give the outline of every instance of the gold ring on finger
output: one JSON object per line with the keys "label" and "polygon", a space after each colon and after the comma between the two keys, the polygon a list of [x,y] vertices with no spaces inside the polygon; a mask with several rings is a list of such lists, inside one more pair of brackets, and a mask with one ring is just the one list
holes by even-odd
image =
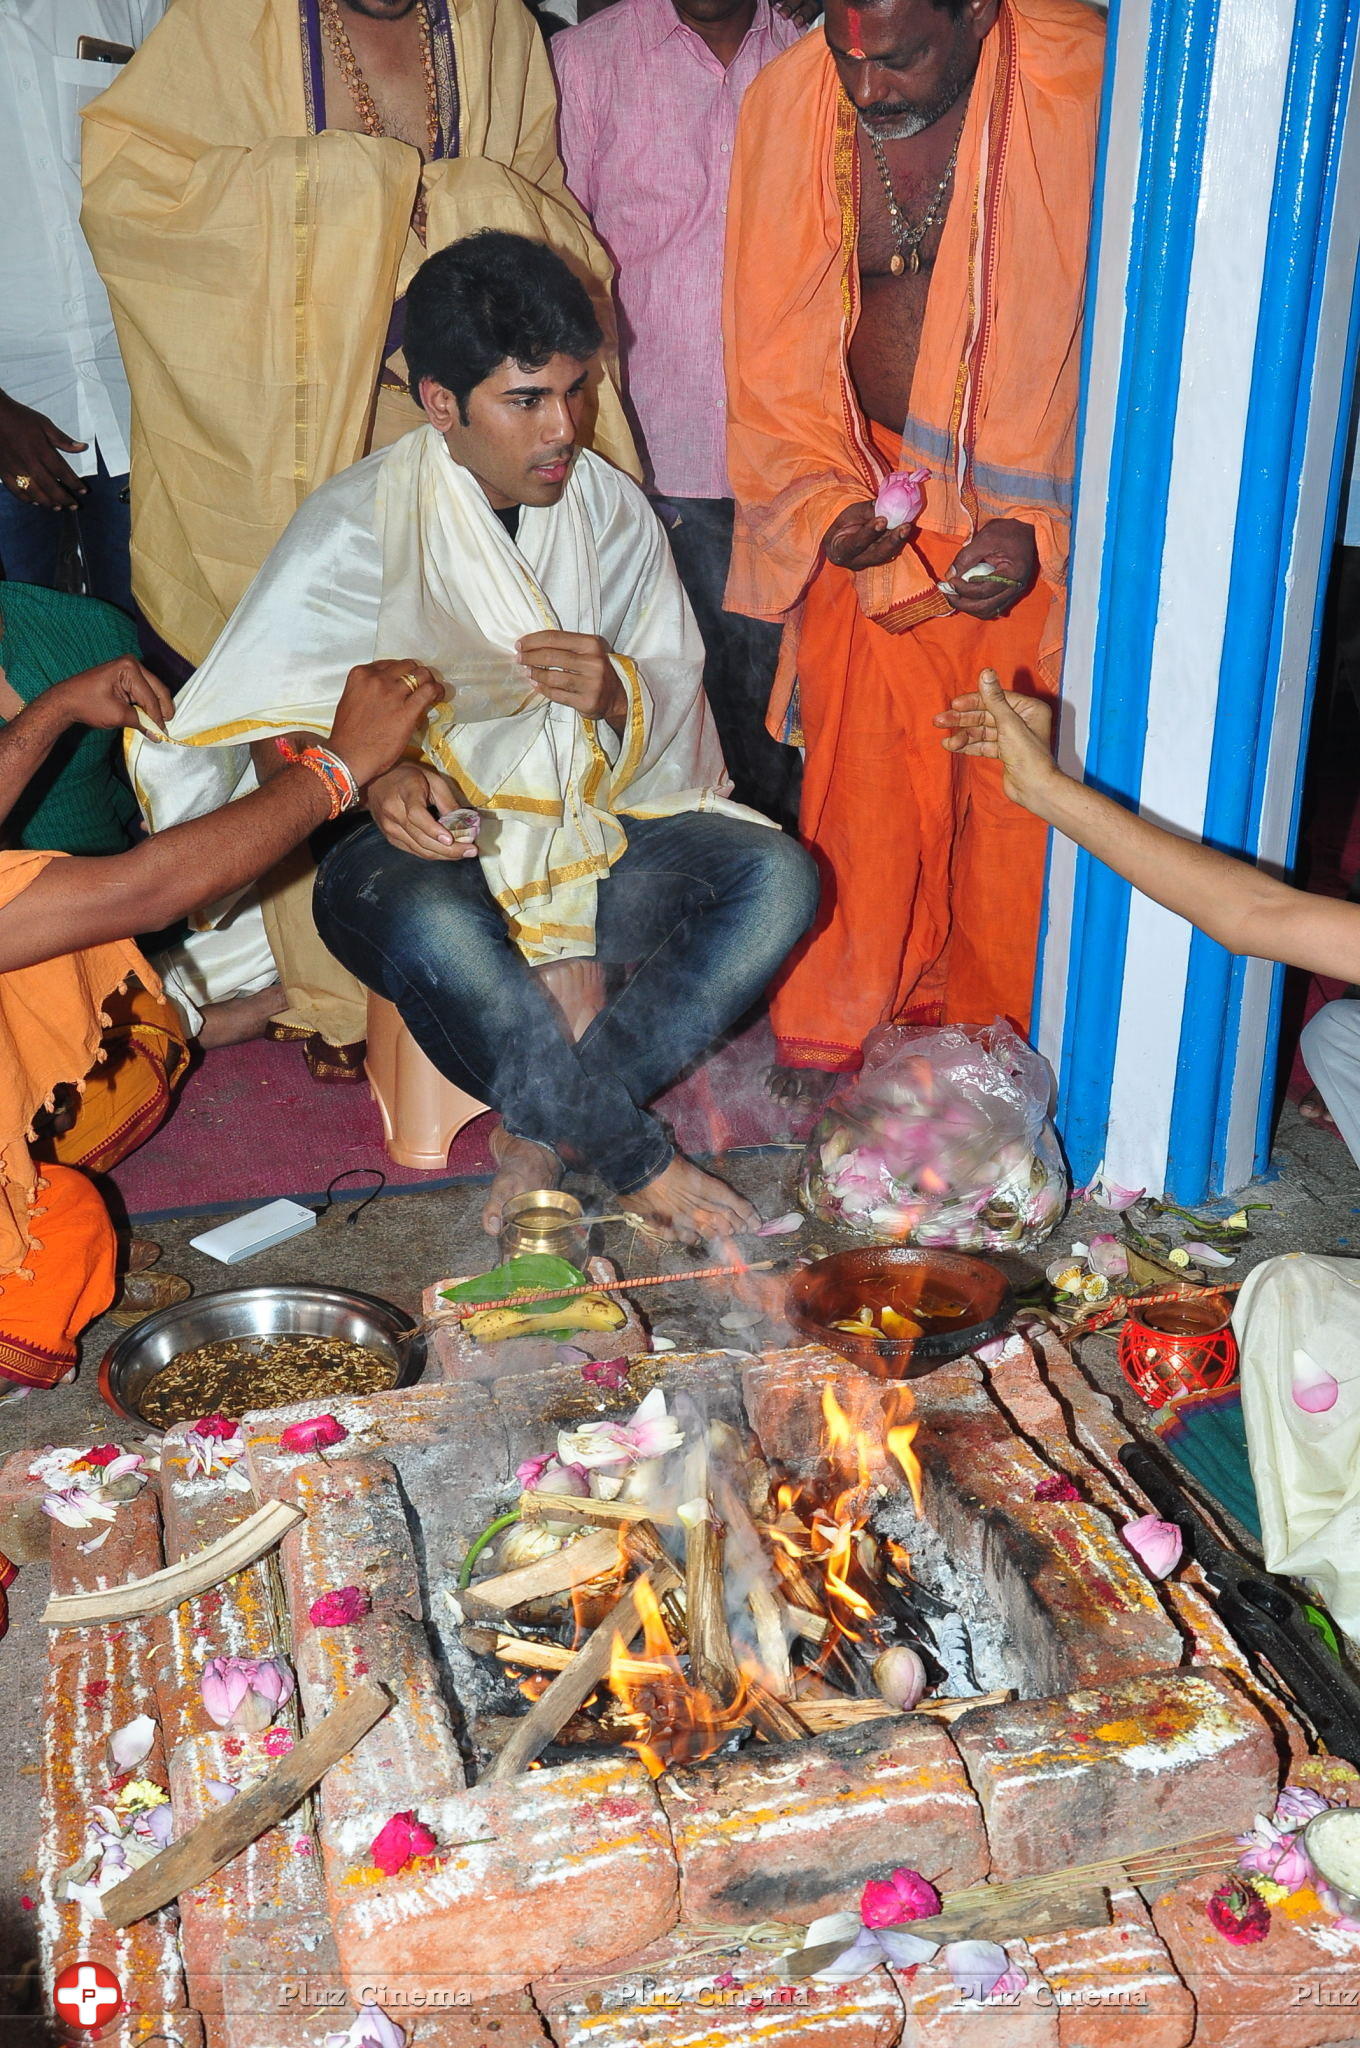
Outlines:
{"label": "gold ring on finger", "polygon": [[13,488],[16,493],[28,492],[33,487],[33,478],[27,474],[20,473],[13,476]]}
{"label": "gold ring on finger", "polygon": [[422,687],[421,680],[415,672],[409,670],[402,673],[399,679],[413,694]]}

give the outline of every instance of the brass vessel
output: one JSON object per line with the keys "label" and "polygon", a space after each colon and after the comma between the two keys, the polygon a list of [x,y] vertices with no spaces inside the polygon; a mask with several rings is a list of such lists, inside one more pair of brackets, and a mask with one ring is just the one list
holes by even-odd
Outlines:
{"label": "brass vessel", "polygon": [[588,1231],[581,1203],[574,1196],[559,1190],[543,1189],[523,1192],[509,1198],[503,1207],[499,1246],[502,1260],[521,1254],[538,1253],[559,1257],[582,1268],[588,1252]]}

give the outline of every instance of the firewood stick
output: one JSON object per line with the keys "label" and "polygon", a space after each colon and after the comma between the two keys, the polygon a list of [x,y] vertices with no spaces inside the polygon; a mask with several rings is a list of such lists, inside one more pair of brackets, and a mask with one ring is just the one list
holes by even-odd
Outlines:
{"label": "firewood stick", "polygon": [[686,1625],[692,1682],[721,1706],[730,1706],[737,1693],[741,1679],[726,1619],[723,1568],[723,1534],[716,1522],[706,1516],[685,1529],[685,1589]]}
{"label": "firewood stick", "polygon": [[644,1503],[624,1500],[605,1501],[586,1497],[564,1496],[540,1492],[529,1492],[522,1495],[517,1507],[521,1519],[527,1521],[576,1521],[606,1527],[669,1519]]}
{"label": "firewood stick", "polygon": [[572,1540],[560,1549],[529,1564],[472,1583],[457,1594],[464,1612],[476,1618],[497,1614],[533,1600],[560,1593],[611,1571],[619,1562],[618,1539],[614,1533],[600,1529]]}
{"label": "firewood stick", "polygon": [[[669,1587],[660,1565],[632,1582],[613,1607],[518,1725],[487,1773],[487,1782],[502,1782],[525,1771],[595,1689],[607,1679],[617,1641],[628,1646],[643,1626],[638,1601],[641,1590],[648,1585],[658,1598]],[[670,1583],[679,1584],[679,1574],[669,1565]]]}
{"label": "firewood stick", "polygon": [[825,1639],[831,1626],[825,1615],[812,1613],[806,1609],[781,1598],[778,1603],[787,1626],[795,1637],[820,1645]]}
{"label": "firewood stick", "polygon": [[757,1648],[768,1678],[769,1689],[777,1698],[788,1699],[792,1688],[792,1675],[782,1606],[767,1583],[759,1579],[752,1582],[747,1593],[747,1602],[751,1612]]}
{"label": "firewood stick", "polygon": [[[467,1628],[462,1637],[465,1646],[481,1654],[493,1656],[500,1662],[533,1671],[558,1672],[567,1668],[578,1653],[565,1645],[540,1641],[500,1632],[491,1628]],[[648,1675],[651,1667],[639,1660],[623,1659],[616,1668],[622,1676],[636,1683]]]}
{"label": "firewood stick", "polygon": [[[812,1733],[820,1733],[884,1718],[906,1718],[905,1712],[880,1698],[794,1700],[794,1709]],[[910,1713],[915,1716],[933,1718],[950,1723],[974,1708],[1005,1703],[1014,1697],[1013,1688],[992,1693],[965,1698],[940,1697],[923,1699]]]}
{"label": "firewood stick", "polygon": [[350,1752],[392,1705],[392,1695],[382,1686],[363,1680],[274,1767],[267,1776],[201,1822],[105,1894],[101,1902],[104,1918],[116,1928],[129,1926],[204,1881],[286,1817],[337,1761]]}

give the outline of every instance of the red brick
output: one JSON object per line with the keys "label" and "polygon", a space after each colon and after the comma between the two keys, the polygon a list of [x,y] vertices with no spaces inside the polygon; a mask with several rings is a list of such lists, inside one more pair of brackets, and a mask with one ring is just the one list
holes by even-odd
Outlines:
{"label": "red brick", "polygon": [[305,1403],[245,1418],[248,1472],[259,1499],[277,1496],[284,1478],[305,1466],[314,1470],[327,1461],[317,1453],[293,1453],[280,1449],[280,1436],[291,1423],[331,1411],[348,1431],[344,1456],[364,1456],[372,1448],[387,1455],[404,1446],[424,1446],[459,1441],[494,1446],[499,1434],[494,1403],[488,1389],[479,1383],[445,1386],[423,1383],[407,1390],[343,1400],[327,1412],[319,1402]]}
{"label": "red brick", "polygon": [[[137,2004],[166,2011],[187,2005],[173,1908],[167,1908],[121,1931],[86,1914],[77,1902],[56,1897],[60,1878],[84,1855],[86,1828],[94,1807],[107,1801],[115,1769],[107,1755],[108,1736],[140,1714],[156,1712],[147,1673],[149,1634],[144,1623],[75,1631],[67,1654],[51,1662],[45,1694],[42,1769],[42,1821],[38,1860],[38,1885],[42,1908],[39,1923],[46,1986],[71,1962],[96,1959],[111,1969]],[[142,1770],[162,1786],[167,1779],[159,1750],[154,1750]]]}
{"label": "red brick", "polygon": [[[146,1486],[135,1498],[118,1504],[116,1521],[78,1530],[53,1522],[50,1553],[53,1595],[103,1590],[148,1576],[163,1566],[159,1504],[154,1487]],[[80,1546],[104,1536],[97,1550],[83,1553]]]}
{"label": "red brick", "polygon": [[[308,1828],[305,1811],[266,1833],[206,1881],[179,1895],[180,1941],[194,2004],[204,2012],[277,2012],[283,1987],[304,1971],[316,1977],[337,1971],[317,1842]],[[274,1766],[278,1733],[243,1734],[217,1729],[180,1743],[171,1758],[170,1778],[179,1835],[221,1810],[207,1789],[208,1778],[231,1782],[243,1790]]]}
{"label": "red brick", "polygon": [[1097,1691],[976,1709],[954,1721],[952,1733],[984,1811],[997,1881],[1104,1857],[1119,1856],[1202,1834],[1206,1814],[1227,1829],[1246,1829],[1257,1812],[1272,1807],[1280,1774],[1270,1730],[1252,1705],[1222,1673],[1200,1668],[1134,1679]]}
{"label": "red brick", "polygon": [[319,1594],[354,1584],[366,1591],[374,1613],[421,1617],[422,1607],[416,1559],[393,1469],[385,1459],[370,1457],[307,1462],[279,1482],[278,1496],[301,1507],[308,1518],[285,1536],[279,1552],[285,1587],[295,1625],[302,1625]]}
{"label": "red brick", "polygon": [[428,1808],[464,1787],[464,1772],[432,1658],[421,1626],[399,1615],[383,1621],[375,1617],[347,1627],[302,1630],[296,1644],[296,1665],[307,1720],[313,1726],[366,1679],[385,1685],[394,1698],[390,1711],[326,1775],[320,1789],[321,1818],[330,1887],[342,1885],[353,1871],[371,1867],[368,1845],[393,1813]]}
{"label": "red brick", "polygon": [[741,1755],[686,1771],[679,1797],[664,1777],[659,1783],[680,1866],[682,1918],[688,1921],[742,1924],[777,1919],[803,1923],[853,1902],[868,1879],[885,1876],[904,1860],[904,1842],[911,1844],[910,1862],[944,1890],[958,1890],[987,1876],[988,1854],[982,1816],[953,1743],[944,1727],[923,1718],[878,1722],[796,1744],[751,1747]]}
{"label": "red brick", "polygon": [[476,1998],[515,1990],[574,1956],[582,1968],[598,1968],[665,1932],[677,1919],[677,1871],[665,1819],[645,1771],[631,1758],[526,1772],[509,1782],[484,1784],[422,1811],[440,1843],[450,1845],[439,1869],[353,1885],[353,1895],[335,1909],[336,1940],[351,1990],[388,1979],[396,1962],[419,1982],[468,1989]]}
{"label": "red brick", "polygon": [[534,1983],[533,1995],[559,2048],[736,2048],[759,2042],[761,2048],[893,2048],[901,2037],[904,2017],[901,1997],[890,1976],[881,1969],[847,1984],[783,1979],[777,1959],[734,1943],[732,1953],[713,1954],[712,1946],[680,1929],[597,1975],[564,1975]]}
{"label": "red brick", "polygon": [[[181,2010],[157,2013],[144,2011],[118,2019],[111,2031],[98,2035],[99,2048],[205,2048],[206,2036],[203,2017],[193,2011]],[[70,2037],[77,2044],[89,2043],[90,2035],[77,2032]]]}
{"label": "red brick", "polygon": [[1138,1892],[1128,1889],[1112,1894],[1110,1926],[1061,1934],[1029,1937],[1029,1944],[1058,2012],[1058,2048],[1187,2048],[1196,2030],[1194,2000],[1180,1978]]}
{"label": "red brick", "polygon": [[1023,1972],[1027,1981],[1021,1990],[978,2000],[960,1994],[941,1956],[911,1972],[894,1972],[907,2014],[905,2039],[915,2048],[1058,2048],[1058,2015],[1043,1978],[1025,1942],[1016,1939],[1003,1944],[1013,1966]]}
{"label": "red brick", "polygon": [[1204,1911],[1205,1901],[1223,1876],[1214,1872],[1183,1882],[1158,1900],[1152,1910],[1157,1929],[1197,2003],[1196,2048],[1330,2048],[1330,2044],[1350,2044],[1360,2037],[1360,1932],[1344,1933],[1307,1888],[1272,1912],[1270,1931],[1261,1943],[1249,1946],[1232,1945],[1215,1930]]}

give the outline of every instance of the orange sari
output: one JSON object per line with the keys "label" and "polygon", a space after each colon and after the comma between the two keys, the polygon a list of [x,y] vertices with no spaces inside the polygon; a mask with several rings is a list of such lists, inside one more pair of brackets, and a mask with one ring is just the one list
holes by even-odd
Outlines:
{"label": "orange sari", "polygon": [[[955,186],[934,267],[902,436],[866,421],[847,368],[859,308],[857,123],[821,34],[814,31],[760,74],[743,104],[731,187],[725,309],[730,470],[738,510],[727,605],[786,625],[768,728],[807,747],[801,832],[824,870],[822,911],[777,986],[772,1013],[782,1061],[834,1070],[857,1068],[865,1034],[891,1017],[983,1023],[1002,1013],[1027,1026],[1042,881],[1044,828],[1006,804],[991,766],[944,757],[931,717],[990,664],[1008,686],[1056,691],[1061,662],[1082,307],[1104,23],[1078,0],[1002,0],[997,24],[984,43],[961,138]],[[1024,519],[1036,532],[1040,580],[1006,618],[983,625],[951,610],[935,583],[962,544],[991,517]],[[900,465],[930,471],[919,532],[893,565],[852,575],[823,561],[820,540],[833,519]]]}
{"label": "orange sari", "polygon": [[[100,1059],[100,1037],[109,1020],[103,1003],[134,974],[158,993],[156,978],[134,944],[117,941],[0,975],[0,1375],[33,1386],[54,1386],[75,1363],[78,1332],[106,1308],[114,1297],[115,1235],[95,1186],[71,1167],[38,1166],[29,1150],[32,1120],[62,1082],[79,1085]],[[0,852],[0,909],[21,893],[56,855],[48,852]]]}

